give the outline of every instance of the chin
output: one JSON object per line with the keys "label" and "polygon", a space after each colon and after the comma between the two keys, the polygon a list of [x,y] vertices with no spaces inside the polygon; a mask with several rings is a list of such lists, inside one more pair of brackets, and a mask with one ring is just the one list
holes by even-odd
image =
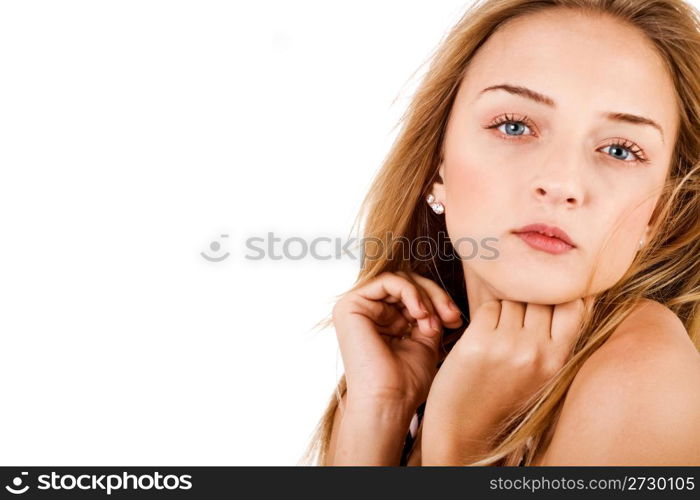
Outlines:
{"label": "chin", "polygon": [[575,300],[581,297],[580,295],[573,295],[564,293],[550,292],[544,291],[541,293],[528,293],[513,295],[511,299],[507,297],[505,299],[520,302],[534,304],[552,305],[561,304]]}
{"label": "chin", "polygon": [[535,276],[525,279],[521,276],[522,279],[516,281],[510,280],[501,286],[493,287],[503,291],[502,295],[502,299],[527,303],[551,305],[554,304],[561,304],[575,300],[583,296],[582,288],[575,283],[563,281],[553,280],[548,276],[543,276],[539,277]]}

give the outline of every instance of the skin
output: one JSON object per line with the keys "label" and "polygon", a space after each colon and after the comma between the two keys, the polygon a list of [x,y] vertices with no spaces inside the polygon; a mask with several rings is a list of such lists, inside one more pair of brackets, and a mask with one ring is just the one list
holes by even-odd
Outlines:
{"label": "skin", "polygon": [[[531,465],[542,466],[585,465],[700,465],[700,430],[697,417],[700,413],[700,392],[693,383],[679,385],[678,381],[700,380],[700,356],[678,317],[666,307],[652,300],[644,300],[622,323],[607,342],[587,360],[577,374],[565,398],[562,411],[553,429],[550,443],[539,448]],[[423,441],[425,425],[430,435],[430,423],[424,419],[418,431],[407,465],[412,466],[437,464],[454,465],[473,457],[465,456],[465,451],[476,451],[474,446],[463,447],[460,457],[445,451],[436,457],[434,443]],[[429,287],[432,296],[439,300],[440,289]],[[428,456],[422,456],[425,447]]]}
{"label": "skin", "polygon": [[[446,226],[451,240],[497,238],[498,259],[463,259],[470,313],[487,300],[502,299],[539,304],[560,304],[607,289],[619,279],[634,259],[641,237],[648,241],[648,224],[669,168],[678,120],[673,85],[658,56],[641,33],[606,17],[595,22],[572,12],[545,12],[512,21],[494,34],[475,55],[460,86],[447,127],[440,176],[444,182],[435,182],[432,193],[445,207]],[[559,227],[567,232],[578,247],[558,256],[531,248],[510,231],[536,221]],[[501,90],[479,93],[483,88],[504,83],[524,86],[554,99],[556,109]],[[601,120],[600,112],[623,112],[651,118],[663,128],[664,138],[651,126]],[[618,136],[637,144],[651,163],[633,163],[631,151],[609,147]],[[483,128],[503,114],[531,117],[535,127],[505,123],[494,129]],[[597,259],[599,266],[589,290],[586,286]],[[461,255],[468,256],[473,250],[468,244]]]}
{"label": "skin", "polygon": [[598,465],[649,466],[700,465],[700,392],[695,381],[700,380],[700,356],[679,319],[672,311],[655,301],[647,300],[616,330],[613,336],[585,362],[570,387],[550,443],[539,450],[532,465]]}
{"label": "skin", "polygon": [[[593,295],[612,286],[632,264],[640,239],[648,241],[656,203],[669,170],[678,124],[675,91],[661,60],[642,33],[611,18],[590,19],[569,11],[549,11],[512,21],[494,34],[477,53],[461,82],[447,126],[440,177],[432,192],[445,208],[446,224],[451,240],[497,238],[498,259],[463,259],[470,313],[474,320],[446,360],[431,386],[423,426],[422,465],[449,465],[475,459],[488,451],[486,436],[503,417],[503,409],[513,409],[504,398],[511,393],[511,404],[525,399],[567,359],[549,354],[558,337],[566,339],[555,352],[561,354],[574,343],[574,322],[582,308],[572,306],[577,299]],[[608,345],[582,375],[569,403],[580,410],[568,414],[555,442],[558,446],[545,463],[606,463],[604,454],[593,450],[617,449],[616,462],[627,460],[650,463],[638,443],[634,449],[614,446],[631,440],[612,424],[634,416],[637,408],[653,409],[658,403],[638,404],[645,394],[654,394],[642,378],[630,380],[625,390],[614,385],[608,407],[620,413],[610,415],[581,401],[600,390],[601,380],[621,376],[620,369],[635,360],[645,367],[643,355],[619,362],[620,350],[608,356]],[[576,248],[557,256],[530,247],[511,231],[535,221],[557,226],[567,231]],[[665,335],[688,336],[662,305],[645,324],[663,325],[665,332],[642,335],[639,322],[632,349],[647,349],[645,341]],[[684,375],[697,376],[697,351],[688,343],[674,343],[679,349],[667,353],[669,366],[692,366]],[[555,102],[552,107],[504,90],[480,92],[487,87],[504,83],[529,88]],[[660,127],[602,119],[604,112],[626,113],[651,119]],[[607,425],[589,428],[588,448],[570,446],[573,440],[581,441],[582,418]],[[699,460],[686,448],[655,456],[655,460]],[[690,422],[699,405],[676,405],[676,421]],[[641,425],[642,433],[664,436],[661,416],[652,430]],[[533,365],[550,366],[548,371],[517,361],[530,351]],[[571,325],[567,332],[554,333],[556,318]],[[598,359],[611,359],[619,368],[610,369]],[[678,429],[697,432],[697,425],[679,425]],[[494,128],[488,128],[507,113],[508,117]],[[695,392],[680,399],[698,401]],[[634,151],[649,162],[635,161]],[[615,138],[623,138],[623,145],[615,147]]]}
{"label": "skin", "polygon": [[[416,292],[439,327],[457,325],[460,313],[449,309],[450,298],[438,284],[417,275],[383,276],[340,301],[333,312],[348,383],[348,394],[335,417],[330,449],[331,465],[396,465],[406,429],[415,408],[428,391],[425,417],[409,464],[448,465],[479,457],[488,447],[475,447],[511,407],[529,396],[567,360],[581,315],[593,295],[612,286],[630,266],[642,237],[647,242],[655,206],[668,171],[678,125],[674,88],[661,60],[643,34],[610,18],[591,19],[572,12],[547,11],[506,23],[479,49],[461,83],[447,125],[439,180],[431,191],[443,206],[451,240],[497,238],[498,259],[463,259],[471,323],[431,381],[439,336],[433,336],[427,314],[417,314]],[[606,455],[622,462],[700,461],[695,444],[671,434],[665,423],[672,413],[674,428],[683,435],[699,435],[696,423],[700,399],[690,383],[691,394],[682,393],[676,381],[699,378],[699,357],[680,322],[667,307],[640,307],[631,326],[616,332],[581,369],[553,439],[551,451],[542,464],[606,463]],[[558,226],[570,235],[577,247],[557,256],[531,248],[510,231],[535,221]],[[483,88],[504,83],[526,87],[554,99],[555,109],[502,90],[479,93]],[[599,114],[610,111],[646,117],[661,126],[663,137],[655,127],[601,119]],[[640,407],[648,417],[630,436],[611,426],[639,415]],[[497,128],[485,129],[506,112],[514,122],[530,116],[532,124],[503,123]],[[657,400],[672,387],[676,394],[665,400],[673,411],[664,415]],[[661,364],[650,363],[649,351],[665,345]],[[659,443],[683,443],[684,449],[654,446]],[[675,367],[670,377],[659,377],[659,370]],[[613,147],[616,137],[635,144]],[[633,162],[633,150],[650,162]],[[591,405],[595,393],[608,404]],[[407,322],[413,322],[408,338],[404,338]],[[619,338],[631,338],[621,349]],[[614,449],[618,455],[600,454]]]}

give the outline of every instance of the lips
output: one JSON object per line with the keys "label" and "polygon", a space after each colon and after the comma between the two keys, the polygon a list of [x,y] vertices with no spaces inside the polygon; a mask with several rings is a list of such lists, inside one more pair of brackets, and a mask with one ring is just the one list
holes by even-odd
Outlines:
{"label": "lips", "polygon": [[563,230],[555,226],[550,226],[541,223],[537,223],[524,226],[513,231],[516,234],[533,248],[555,254],[563,253],[576,247],[569,235]]}

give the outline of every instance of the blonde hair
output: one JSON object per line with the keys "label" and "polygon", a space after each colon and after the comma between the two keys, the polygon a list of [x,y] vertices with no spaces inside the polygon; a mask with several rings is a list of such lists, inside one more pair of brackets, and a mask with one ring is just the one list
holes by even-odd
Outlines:
{"label": "blonde hair", "polygon": [[[546,445],[570,384],[583,363],[601,346],[641,299],[651,299],[665,305],[680,318],[696,348],[700,349],[700,165],[700,54],[700,17],[693,7],[682,0],[481,0],[472,5],[447,35],[434,54],[429,68],[401,120],[403,126],[364,200],[355,222],[362,217],[364,222],[362,267],[352,291],[384,271],[413,271],[440,283],[457,304],[468,304],[460,259],[430,261],[395,258],[395,247],[391,245],[382,253],[373,252],[377,241],[387,234],[404,237],[409,241],[428,237],[434,240],[439,231],[447,232],[443,218],[433,213],[424,200],[437,176],[445,128],[458,86],[474,53],[499,26],[517,17],[553,8],[570,8],[590,15],[605,14],[640,29],[653,44],[664,61],[677,93],[679,128],[668,174],[652,218],[652,238],[614,286],[600,293],[582,323],[573,355],[544,388],[518,408],[493,435],[491,452],[485,458],[465,465],[516,465],[522,457],[528,466],[540,447]],[[327,455],[335,411],[346,388],[343,374],[299,464],[328,465]],[[442,346],[445,353],[459,338],[469,323],[469,310],[462,312],[467,321],[458,329],[445,329]],[[327,319],[319,325],[330,326],[333,319]]]}

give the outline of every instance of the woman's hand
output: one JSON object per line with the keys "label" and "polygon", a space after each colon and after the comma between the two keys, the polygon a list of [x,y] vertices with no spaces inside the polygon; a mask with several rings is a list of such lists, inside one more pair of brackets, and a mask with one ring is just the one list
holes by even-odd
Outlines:
{"label": "woman's hand", "polygon": [[347,294],[333,306],[333,319],[344,365],[347,388],[348,406],[364,407],[378,403],[386,403],[404,409],[409,419],[418,406],[426,400],[437,369],[442,325],[457,327],[462,323],[461,314],[445,291],[434,282],[415,273],[383,272],[361,287]]}
{"label": "woman's hand", "polygon": [[445,359],[431,386],[424,415],[422,456],[424,465],[454,465],[477,459],[490,450],[489,435],[498,423],[545,384],[564,364],[571,355],[585,309],[591,302],[578,299],[561,305],[541,305],[502,300],[487,301],[478,308],[470,324]]}

